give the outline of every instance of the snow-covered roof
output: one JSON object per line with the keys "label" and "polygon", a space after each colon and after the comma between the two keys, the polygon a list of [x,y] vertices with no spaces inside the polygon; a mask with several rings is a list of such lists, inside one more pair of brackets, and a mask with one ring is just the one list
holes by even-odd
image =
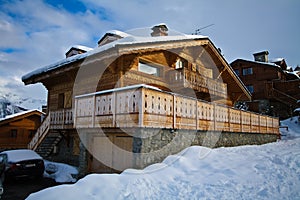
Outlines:
{"label": "snow-covered roof", "polygon": [[[131,34],[126,33],[124,34],[120,31],[109,31],[120,34],[125,37],[117,40],[95,48],[85,53],[72,56],[61,60],[57,62],[33,71],[27,74],[22,77],[22,81],[24,82],[32,77],[40,75],[40,74],[48,72],[61,67],[68,64],[84,59],[88,57],[115,47],[118,46],[129,46],[139,44],[147,44],[165,42],[181,41],[188,40],[207,39],[207,36],[197,35],[192,35],[178,34],[177,32],[173,32],[169,31],[169,36],[153,37],[152,38],[149,34],[145,34],[145,32],[150,32],[151,29],[146,31],[144,30],[136,30],[131,32]],[[135,33],[140,36],[133,35]]]}
{"label": "snow-covered roof", "polygon": [[18,150],[10,150],[1,152],[1,154],[7,154],[8,160],[8,162],[12,162],[14,163],[26,160],[30,160],[41,159],[43,158],[40,156],[35,152],[31,150],[25,149],[20,149]]}
{"label": "snow-covered roof", "polygon": [[123,38],[126,37],[130,36],[130,35],[124,32],[117,30],[109,30],[111,31],[107,31],[106,34],[110,34],[119,36]]}
{"label": "snow-covered roof", "polygon": [[8,115],[4,118],[0,118],[0,122],[6,120],[12,119],[16,117],[22,116],[23,115],[28,114],[32,112],[37,112],[41,114],[46,114],[36,109],[32,109],[34,110],[30,110],[17,113],[10,115]]}
{"label": "snow-covered roof", "polygon": [[249,60],[240,59],[237,59],[231,63],[238,61],[242,61],[254,63],[265,65],[268,65],[269,66],[278,68],[282,70],[280,66],[274,63],[266,62],[255,61]]}
{"label": "snow-covered roof", "polygon": [[80,45],[74,45],[70,47],[66,52],[67,53],[69,51],[71,51],[69,50],[73,48],[83,50],[87,52],[88,51],[90,51],[94,49],[86,46]]}
{"label": "snow-covered roof", "polygon": [[274,59],[270,59],[269,62],[273,63],[278,62],[280,62],[284,60],[284,58],[272,58]]}
{"label": "snow-covered roof", "polygon": [[299,74],[298,76],[297,71],[293,71],[293,72],[286,71],[286,73],[294,76],[298,78],[299,79],[300,79]]}

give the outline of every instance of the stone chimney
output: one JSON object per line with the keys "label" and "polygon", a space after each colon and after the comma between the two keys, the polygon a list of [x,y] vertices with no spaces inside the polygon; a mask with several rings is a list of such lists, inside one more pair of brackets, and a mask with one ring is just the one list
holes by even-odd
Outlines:
{"label": "stone chimney", "polygon": [[157,25],[156,25],[152,28],[153,32],[151,34],[152,37],[164,36],[168,36],[168,29],[166,25],[167,24],[159,24]]}
{"label": "stone chimney", "polygon": [[267,51],[264,51],[256,53],[253,54],[254,58],[255,61],[262,62],[268,62],[268,58],[269,52]]}

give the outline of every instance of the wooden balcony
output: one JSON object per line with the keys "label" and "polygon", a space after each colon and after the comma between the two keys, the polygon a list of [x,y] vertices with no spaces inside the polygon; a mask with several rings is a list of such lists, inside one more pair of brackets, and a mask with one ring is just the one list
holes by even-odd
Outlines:
{"label": "wooden balcony", "polygon": [[189,88],[194,90],[197,92],[201,92],[210,93],[208,94],[219,96],[226,99],[227,97],[227,84],[223,83],[207,77],[200,75],[199,73],[187,70],[179,71],[174,70],[169,72],[169,77],[170,83],[173,87],[182,88]]}
{"label": "wooden balcony", "polygon": [[136,85],[117,89],[104,91],[78,96],[75,98],[74,121],[75,128],[130,128],[134,127],[145,128],[155,128],[178,129],[194,130],[213,131],[221,131],[234,132],[279,134],[279,122],[277,118],[239,110],[232,108],[179,95],[173,93],[169,93],[147,85]]}
{"label": "wooden balcony", "polygon": [[50,111],[49,116],[50,114],[50,129],[69,129],[73,128],[73,113],[72,109],[60,109],[62,110]]}

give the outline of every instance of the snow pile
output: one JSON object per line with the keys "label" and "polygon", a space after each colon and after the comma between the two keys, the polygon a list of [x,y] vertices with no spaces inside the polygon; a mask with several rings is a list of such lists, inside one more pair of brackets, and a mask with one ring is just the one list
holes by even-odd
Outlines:
{"label": "snow pile", "polygon": [[293,139],[289,138],[273,143],[257,146],[258,145],[227,148],[210,149],[198,146],[189,147],[181,154],[169,156],[161,163],[152,165],[142,170],[129,169],[120,174],[93,174],[89,175],[72,185],[63,185],[47,189],[30,195],[27,200],[48,199],[64,199],[137,199],[300,199],[300,139],[294,136],[300,136],[300,130],[299,126],[293,126],[294,120],[290,121],[284,121],[283,124],[291,125],[288,131],[290,135],[294,135]]}
{"label": "snow pile", "polygon": [[300,124],[299,117],[297,116],[290,118],[283,121],[281,121],[281,126],[280,130],[282,137],[282,139],[291,139],[295,138],[300,137]]}
{"label": "snow pile", "polygon": [[77,168],[74,167],[63,163],[49,162],[51,161],[44,160],[45,168],[44,177],[50,178],[55,180],[56,182],[61,183],[65,183],[76,182],[77,180],[78,172]]}

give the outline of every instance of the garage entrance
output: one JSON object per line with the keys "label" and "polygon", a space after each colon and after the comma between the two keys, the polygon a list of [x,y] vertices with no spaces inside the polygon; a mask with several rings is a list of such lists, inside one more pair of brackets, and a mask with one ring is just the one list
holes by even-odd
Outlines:
{"label": "garage entrance", "polygon": [[133,168],[133,157],[131,153],[132,152],[133,140],[131,136],[110,134],[105,137],[101,136],[95,136],[92,141],[92,152],[95,154],[89,158],[89,164],[90,172],[105,173],[120,172],[128,168]]}

